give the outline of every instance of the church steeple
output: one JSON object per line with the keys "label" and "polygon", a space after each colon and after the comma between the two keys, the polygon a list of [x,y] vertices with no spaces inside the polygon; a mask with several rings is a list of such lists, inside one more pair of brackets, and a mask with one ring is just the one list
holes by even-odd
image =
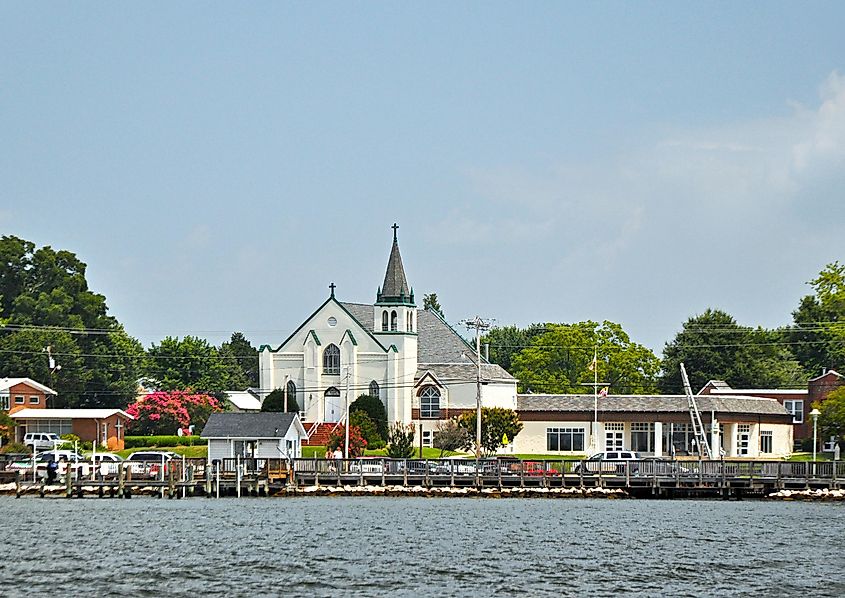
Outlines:
{"label": "church steeple", "polygon": [[393,242],[385,276],[384,281],[377,295],[377,303],[394,303],[410,305],[414,305],[414,296],[413,289],[409,287],[405,273],[399,249],[397,234],[398,225],[394,223],[393,227]]}

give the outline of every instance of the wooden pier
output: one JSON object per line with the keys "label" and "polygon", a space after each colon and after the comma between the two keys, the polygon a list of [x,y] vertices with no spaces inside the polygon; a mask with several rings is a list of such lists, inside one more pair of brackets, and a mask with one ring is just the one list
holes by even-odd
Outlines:
{"label": "wooden pier", "polygon": [[347,489],[349,493],[360,494],[362,489],[390,488],[392,493],[403,493],[403,489],[424,490],[447,489],[472,491],[472,496],[495,490],[506,491],[503,495],[518,495],[514,491],[541,491],[553,496],[578,495],[573,489],[609,492],[635,497],[718,497],[725,498],[760,497],[781,491],[838,490],[845,488],[845,462],[721,461],[668,461],[653,459],[621,462],[601,461],[527,461],[511,459],[454,459],[428,460],[373,458],[343,460],[307,459],[237,459],[209,461],[205,459],[172,460],[164,465],[111,464],[81,478],[67,472],[50,485],[31,471],[0,472],[0,482],[13,479],[15,496],[31,494],[80,498],[87,496],[129,498],[136,494],[165,498],[245,496],[293,496],[313,493],[315,488]]}

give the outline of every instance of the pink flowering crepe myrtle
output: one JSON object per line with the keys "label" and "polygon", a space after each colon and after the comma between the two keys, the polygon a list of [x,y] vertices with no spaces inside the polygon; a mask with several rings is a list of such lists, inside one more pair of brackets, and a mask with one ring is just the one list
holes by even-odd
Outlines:
{"label": "pink flowering crepe myrtle", "polygon": [[173,434],[178,428],[187,434],[191,425],[203,426],[211,413],[222,411],[221,403],[215,398],[207,394],[195,393],[187,391],[158,391],[145,395],[127,407],[126,411],[135,419],[130,424],[130,429],[133,433],[146,434]]}

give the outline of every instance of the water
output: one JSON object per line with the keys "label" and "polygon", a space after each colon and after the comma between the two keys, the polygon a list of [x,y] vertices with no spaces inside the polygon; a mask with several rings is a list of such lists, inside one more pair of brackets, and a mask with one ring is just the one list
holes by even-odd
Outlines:
{"label": "water", "polygon": [[0,593],[4,596],[41,595],[156,596],[442,596],[693,595],[845,595],[845,558],[839,545],[845,526],[845,504],[698,501],[369,498],[224,499],[163,500],[137,497],[130,500],[80,500],[0,497],[0,542],[6,557],[0,561]]}

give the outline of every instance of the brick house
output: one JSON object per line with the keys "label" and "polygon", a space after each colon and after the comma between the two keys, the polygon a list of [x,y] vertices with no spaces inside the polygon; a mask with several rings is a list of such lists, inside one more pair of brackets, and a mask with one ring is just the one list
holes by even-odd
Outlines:
{"label": "brick house", "polygon": [[36,409],[20,409],[10,415],[17,422],[16,439],[21,442],[26,432],[53,432],[59,435],[74,434],[84,441],[90,442],[95,441],[101,446],[113,451],[124,450],[125,424],[134,418],[120,409]]}
{"label": "brick house", "polygon": [[22,409],[46,409],[48,396],[56,396],[56,392],[48,387],[29,378],[7,378],[0,379],[0,411],[7,411],[10,415]]}
{"label": "brick house", "polygon": [[785,407],[793,416],[793,432],[796,442],[813,437],[813,423],[810,414],[813,403],[823,401],[831,391],[845,384],[845,377],[834,370],[827,370],[821,375],[809,380],[807,389],[733,389],[725,381],[717,380],[711,380],[699,391],[698,395],[718,394],[728,396],[748,396],[775,399]]}

